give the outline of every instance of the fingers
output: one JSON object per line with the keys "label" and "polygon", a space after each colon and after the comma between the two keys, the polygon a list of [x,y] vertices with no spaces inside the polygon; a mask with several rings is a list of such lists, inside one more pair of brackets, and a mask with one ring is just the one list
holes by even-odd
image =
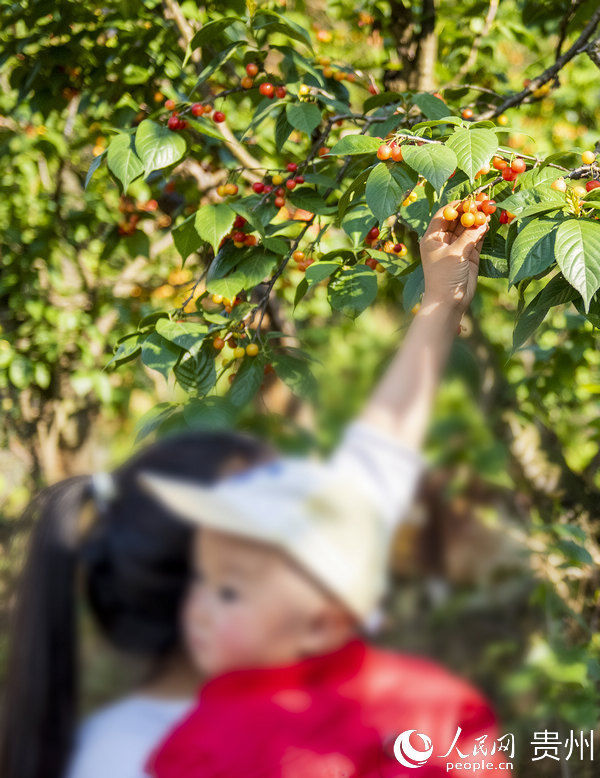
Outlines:
{"label": "fingers", "polygon": [[467,228],[463,228],[463,230],[452,244],[458,253],[462,255],[462,259],[466,260],[472,256],[478,257],[486,233],[489,228],[489,221],[484,224],[475,228],[471,227]]}
{"label": "fingers", "polygon": [[[443,206],[435,213],[423,237],[424,238],[430,238],[442,242],[449,242],[444,238],[451,230],[454,222],[449,222],[443,218],[443,213],[445,206]],[[454,201],[448,205],[456,205],[454,204],[459,201]]]}

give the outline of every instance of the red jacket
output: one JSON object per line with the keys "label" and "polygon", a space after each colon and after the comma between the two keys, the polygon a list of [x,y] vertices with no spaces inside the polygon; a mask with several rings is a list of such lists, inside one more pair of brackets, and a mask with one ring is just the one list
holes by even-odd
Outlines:
{"label": "red jacket", "polygon": [[[508,778],[510,771],[501,767],[511,754],[498,750],[496,719],[488,702],[475,688],[428,659],[379,650],[356,638],[336,651],[282,667],[232,671],[208,681],[200,691],[199,704],[174,730],[151,757],[146,768],[154,778],[418,778],[438,778],[449,775],[445,763],[463,761],[456,748],[470,761],[469,775]],[[416,730],[406,737],[399,757],[418,767],[404,766],[393,753],[397,735],[407,730]],[[483,736],[487,755],[473,755],[475,738]],[[452,745],[459,726],[462,730],[449,757],[443,757]],[[431,739],[431,745],[420,734]]]}

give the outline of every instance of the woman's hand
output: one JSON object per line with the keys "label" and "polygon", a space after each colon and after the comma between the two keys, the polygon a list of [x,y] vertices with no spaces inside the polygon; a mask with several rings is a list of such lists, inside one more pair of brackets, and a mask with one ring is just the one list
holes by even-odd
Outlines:
{"label": "woman's hand", "polygon": [[[443,218],[443,207],[433,217],[429,226],[419,243],[425,281],[423,303],[445,304],[462,313],[468,308],[476,290],[480,253],[484,238],[489,226],[488,222],[479,227],[464,228],[460,223],[460,219],[450,222]],[[458,200],[448,204],[456,207]]]}

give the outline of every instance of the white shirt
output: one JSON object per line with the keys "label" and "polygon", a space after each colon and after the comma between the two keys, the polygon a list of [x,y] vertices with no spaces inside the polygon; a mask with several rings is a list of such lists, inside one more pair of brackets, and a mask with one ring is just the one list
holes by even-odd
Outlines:
{"label": "white shirt", "polygon": [[79,728],[73,755],[65,778],[147,778],[144,768],[147,759],[152,751],[193,706],[194,699],[162,699],[139,695],[132,695],[104,707],[87,718]]}
{"label": "white shirt", "polygon": [[[137,695],[132,695],[102,709],[89,717],[80,728],[70,768],[65,778],[147,778],[143,768],[151,752],[162,740],[193,704],[193,700],[165,700]],[[400,523],[413,500],[417,485],[426,466],[426,461],[421,453],[409,448],[381,429],[360,420],[354,420],[347,427],[339,444],[325,465],[335,471],[340,470],[367,491],[383,514],[390,532]],[[377,628],[377,613],[372,627]]]}

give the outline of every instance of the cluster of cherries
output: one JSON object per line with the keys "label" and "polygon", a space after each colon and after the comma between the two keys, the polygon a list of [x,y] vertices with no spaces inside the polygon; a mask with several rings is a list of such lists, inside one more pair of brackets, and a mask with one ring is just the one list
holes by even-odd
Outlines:
{"label": "cluster of cherries", "polygon": [[[596,179],[591,179],[585,183],[585,186],[579,185],[575,185],[572,189],[573,194],[579,197],[583,197],[589,192],[600,187],[600,181]],[[562,177],[555,180],[551,185],[552,188],[557,191],[563,193],[567,191],[567,181]],[[596,159],[594,152],[587,150],[582,153],[581,157],[584,165],[592,165]]]}
{"label": "cluster of cherries", "polygon": [[526,171],[526,163],[522,158],[518,157],[513,158],[510,163],[506,160],[499,156],[494,156],[492,160],[492,166],[501,173],[503,180],[510,182],[515,181],[520,174]]}
{"label": "cluster of cherries", "polygon": [[[215,123],[221,123],[225,121],[226,117],[222,111],[213,111],[213,106],[209,104],[195,103],[191,105],[190,110],[193,116],[197,117],[205,115],[210,116]],[[168,98],[165,102],[165,108],[173,112],[169,118],[167,124],[168,128],[173,131],[179,131],[188,128],[188,122],[180,117],[179,113],[175,111],[176,105],[175,101]]]}
{"label": "cluster of cherries", "polygon": [[292,258],[297,265],[298,269],[302,271],[306,271],[306,269],[315,261],[311,257],[307,257],[304,252],[300,250],[295,250],[292,255]]}
{"label": "cluster of cherries", "polygon": [[480,192],[474,197],[469,197],[457,204],[456,207],[449,205],[444,208],[443,213],[444,219],[451,222],[454,221],[460,217],[461,224],[466,228],[475,228],[481,226],[486,223],[487,217],[492,215],[496,211],[497,207],[494,201],[489,198],[484,192]]}
{"label": "cluster of cherries", "polygon": [[[239,345],[237,341],[232,337],[225,339],[219,336],[216,336],[213,341],[213,348],[218,351],[221,351],[226,345],[233,350],[232,356],[237,359],[242,358],[246,355],[252,357],[256,356],[259,352],[259,345],[253,342],[245,346]],[[213,301],[214,297],[218,297],[217,295],[213,295]]]}
{"label": "cluster of cherries", "polygon": [[[257,181],[253,183],[251,187],[254,193],[259,194],[269,194],[275,190],[274,205],[279,208],[285,206],[285,199],[286,189],[291,192],[298,185],[305,184],[305,178],[301,175],[292,175],[286,180],[282,174],[275,174],[271,176],[271,182]],[[296,162],[289,162],[286,166],[287,171],[292,174],[296,173],[298,166]]]}
{"label": "cluster of cherries", "polygon": [[[385,253],[402,257],[406,256],[408,250],[404,243],[395,243],[390,240],[386,240],[382,248]],[[373,247],[379,242],[380,230],[375,226],[370,229],[365,238],[365,242],[368,246]],[[378,272],[385,272],[385,267],[374,257],[369,257],[365,260],[365,264]]]}
{"label": "cluster of cherries", "polygon": [[237,215],[233,223],[232,230],[222,238],[220,245],[221,247],[227,240],[232,239],[236,248],[249,247],[254,247],[257,243],[257,237],[253,234],[244,232],[243,228],[246,226],[247,222],[245,218],[239,215]]}

